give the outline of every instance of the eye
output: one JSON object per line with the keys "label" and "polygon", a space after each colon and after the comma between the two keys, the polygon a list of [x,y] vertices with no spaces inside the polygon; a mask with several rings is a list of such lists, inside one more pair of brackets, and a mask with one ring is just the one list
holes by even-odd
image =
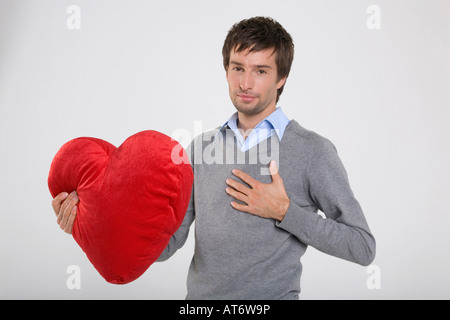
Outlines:
{"label": "eye", "polygon": [[258,72],[256,73],[263,75],[261,74],[266,74],[268,73],[264,70],[258,70]]}
{"label": "eye", "polygon": [[239,72],[243,71],[243,68],[241,67],[234,67],[233,70]]}

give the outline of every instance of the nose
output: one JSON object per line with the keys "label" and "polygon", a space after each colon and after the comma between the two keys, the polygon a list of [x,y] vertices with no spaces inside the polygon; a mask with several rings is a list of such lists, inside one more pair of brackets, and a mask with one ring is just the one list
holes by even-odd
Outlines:
{"label": "nose", "polygon": [[248,72],[243,72],[243,73],[240,80],[240,88],[242,91],[246,91],[252,89],[254,83],[252,75]]}

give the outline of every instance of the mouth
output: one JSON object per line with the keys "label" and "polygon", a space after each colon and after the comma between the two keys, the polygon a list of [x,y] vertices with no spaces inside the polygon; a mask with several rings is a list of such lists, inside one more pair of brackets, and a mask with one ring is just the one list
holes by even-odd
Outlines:
{"label": "mouth", "polygon": [[252,102],[258,98],[252,95],[242,94],[238,94],[237,97],[242,101],[248,103]]}

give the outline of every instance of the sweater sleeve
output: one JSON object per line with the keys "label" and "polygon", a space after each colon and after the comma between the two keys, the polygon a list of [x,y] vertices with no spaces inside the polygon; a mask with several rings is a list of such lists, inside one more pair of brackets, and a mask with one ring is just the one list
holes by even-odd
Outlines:
{"label": "sweater sleeve", "polygon": [[374,260],[376,247],[375,240],[368,226],[363,212],[350,187],[347,174],[334,146],[330,141],[323,139],[314,148],[307,172],[307,180],[309,184],[309,194],[317,209],[325,213],[326,219],[317,214],[317,210],[313,211],[309,208],[303,208],[292,201],[285,217],[282,222],[277,222],[277,226],[289,232],[295,236],[302,242],[330,255],[366,266]]}

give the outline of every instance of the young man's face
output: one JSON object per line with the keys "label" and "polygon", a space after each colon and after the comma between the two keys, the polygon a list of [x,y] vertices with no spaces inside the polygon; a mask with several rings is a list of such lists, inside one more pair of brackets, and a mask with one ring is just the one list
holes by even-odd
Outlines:
{"label": "young man's face", "polygon": [[277,90],[284,85],[286,78],[278,80],[277,67],[272,48],[263,51],[251,52],[245,50],[239,53],[231,50],[229,66],[227,72],[227,79],[229,86],[230,97],[234,105],[238,111],[246,115],[255,115],[267,110],[275,110],[277,94]]}

